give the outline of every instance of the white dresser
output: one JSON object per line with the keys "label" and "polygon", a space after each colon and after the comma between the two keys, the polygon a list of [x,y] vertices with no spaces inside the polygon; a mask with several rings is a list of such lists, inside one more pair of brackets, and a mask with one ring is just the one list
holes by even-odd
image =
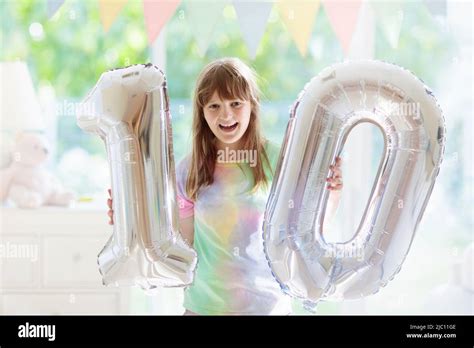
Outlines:
{"label": "white dresser", "polygon": [[106,243],[113,231],[113,227],[108,225],[105,204],[79,203],[74,208],[46,207],[31,210],[6,207],[0,207],[0,314],[140,314],[144,315],[153,314],[180,315],[185,311],[182,306],[183,290],[179,288],[158,289],[150,296],[138,287],[130,288],[104,287],[97,263],[97,255]]}
{"label": "white dresser", "polygon": [[48,207],[31,210],[4,207],[0,208],[0,314],[113,314],[130,313],[130,301],[133,296],[134,289],[107,287],[103,286],[97,264],[97,255],[108,239],[113,229],[107,225],[106,210],[99,210],[86,204],[72,208]]}

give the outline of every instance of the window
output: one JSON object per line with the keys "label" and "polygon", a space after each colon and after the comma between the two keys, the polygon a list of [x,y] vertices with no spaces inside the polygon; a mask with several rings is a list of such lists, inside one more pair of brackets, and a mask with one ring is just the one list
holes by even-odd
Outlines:
{"label": "window", "polygon": [[[249,63],[261,77],[260,84],[263,94],[261,120],[266,137],[281,144],[289,115],[289,108],[305,84],[324,67],[345,59],[323,7],[318,12],[312,32],[307,56],[302,58],[280,18],[278,12],[273,8],[255,59],[251,59],[242,38],[234,8],[230,4],[224,8],[222,19],[217,24],[206,55],[200,56],[192,34],[193,29],[186,20],[186,7],[183,1],[153,46],[148,48],[141,2],[129,1],[107,34],[102,31],[97,5],[92,1],[66,1],[59,14],[48,21],[42,2],[27,0],[20,2],[8,1],[2,3],[1,24],[2,60],[26,60],[39,91],[54,91],[55,96],[45,117],[49,123],[48,133],[55,146],[52,166],[65,184],[84,196],[103,194],[109,185],[109,173],[104,146],[98,137],[85,134],[77,127],[73,109],[94,85],[102,72],[115,67],[152,61],[162,67],[167,75],[173,120],[174,149],[176,162],[190,151],[190,122],[192,115],[191,95],[197,75],[203,66],[213,59],[225,56],[237,56]],[[393,62],[410,70],[432,88],[445,114],[447,129],[447,141],[443,164],[431,199],[401,273],[384,289],[375,296],[351,303],[323,303],[317,308],[320,314],[345,313],[424,313],[428,310],[424,305],[425,297],[450,279],[451,267],[472,240],[472,163],[472,38],[469,25],[472,21],[471,2],[449,1],[447,19],[432,16],[422,0],[404,3],[402,24],[397,47],[392,48],[384,36],[376,17],[365,2],[359,18],[359,27],[350,58],[371,58]],[[341,207],[336,219],[353,222],[358,217],[353,200],[348,199]],[[362,167],[351,166],[354,170],[344,172],[346,186],[365,181],[366,173]],[[364,144],[378,141],[376,135],[370,139],[355,135],[353,150],[364,148]],[[303,313],[300,304],[294,304],[298,312]],[[461,16],[450,20],[452,13]],[[377,156],[370,155],[369,162]]]}

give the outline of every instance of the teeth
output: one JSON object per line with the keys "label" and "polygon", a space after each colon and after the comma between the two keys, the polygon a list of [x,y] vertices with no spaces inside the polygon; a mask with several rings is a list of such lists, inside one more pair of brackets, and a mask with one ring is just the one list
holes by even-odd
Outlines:
{"label": "teeth", "polygon": [[236,121],[236,123],[228,125],[219,124],[220,126],[226,128],[230,128],[236,125],[237,123]]}

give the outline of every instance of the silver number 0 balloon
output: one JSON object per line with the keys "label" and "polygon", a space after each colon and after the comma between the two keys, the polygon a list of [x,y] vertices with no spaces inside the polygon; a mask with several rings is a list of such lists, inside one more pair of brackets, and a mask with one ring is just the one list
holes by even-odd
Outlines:
{"label": "silver number 0 balloon", "polygon": [[151,289],[161,286],[171,287],[188,285],[192,283],[197,260],[196,252],[184,242],[179,232],[176,198],[176,183],[172,144],[171,121],[165,76],[160,70],[151,64],[146,64],[108,71],[102,75],[96,85],[80,106],[77,118],[78,126],[88,132],[99,135],[105,143],[111,171],[114,217],[114,233],[98,256],[99,269],[103,277],[103,284],[128,285],[138,285],[145,289]]}
{"label": "silver number 0 balloon", "polygon": [[[293,106],[266,209],[263,233],[265,254],[275,277],[284,291],[293,296],[314,303],[322,299],[339,300],[360,298],[374,293],[387,284],[399,270],[409,250],[416,229],[425,209],[438,173],[444,149],[445,129],[442,113],[430,89],[409,71],[395,65],[378,61],[354,61],[336,64],[325,69],[308,83]],[[383,158],[360,224],[352,239],[344,243],[326,243],[321,234],[328,193],[325,180],[330,172],[329,167],[341,152],[349,132],[360,122],[370,122],[381,128],[385,143]]]}

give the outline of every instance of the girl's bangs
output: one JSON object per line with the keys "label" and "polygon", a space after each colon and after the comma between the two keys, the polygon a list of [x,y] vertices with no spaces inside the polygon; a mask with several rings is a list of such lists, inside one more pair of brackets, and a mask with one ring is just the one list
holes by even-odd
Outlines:
{"label": "girl's bangs", "polygon": [[210,72],[203,84],[203,88],[200,94],[200,103],[203,108],[210,100],[214,92],[216,92],[220,98],[230,100],[236,98],[243,100],[251,100],[250,91],[250,86],[244,77],[240,75],[233,76],[230,72],[225,69],[219,68]]}

